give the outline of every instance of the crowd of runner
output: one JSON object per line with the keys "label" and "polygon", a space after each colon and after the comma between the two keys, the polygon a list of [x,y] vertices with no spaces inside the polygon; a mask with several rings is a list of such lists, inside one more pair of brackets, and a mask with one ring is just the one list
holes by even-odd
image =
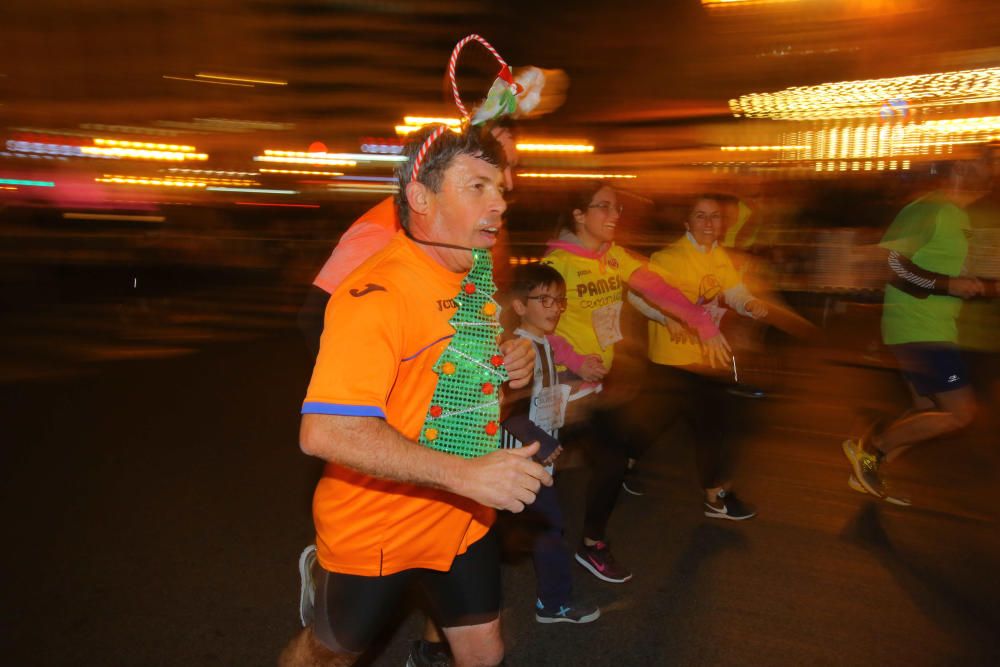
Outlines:
{"label": "crowd of runner", "polygon": [[[709,519],[741,521],[753,518],[758,510],[734,491],[734,459],[743,435],[736,402],[758,399],[764,393],[740,380],[738,361],[721,327],[724,320],[780,324],[770,315],[783,307],[754,292],[736,244],[753,208],[735,196],[692,193],[684,218],[684,232],[647,258],[615,243],[625,208],[623,193],[608,181],[585,182],[568,197],[541,262],[517,266],[496,294],[491,253],[502,244],[507,192],[514,187],[515,128],[504,118],[467,124],[459,134],[431,126],[411,138],[398,171],[399,194],[376,205],[349,228],[318,276],[300,321],[317,357],[302,409],[300,448],[327,462],[312,503],[317,539],[300,556],[302,631],[280,655],[281,665],[351,665],[366,651],[413,587],[419,590],[427,621],[424,636],[413,644],[408,665],[499,665],[505,654],[500,625],[501,587],[496,512],[530,515],[536,529],[532,548],[537,591],[534,613],[538,623],[591,623],[600,619],[600,608],[573,593],[573,569],[577,564],[600,581],[619,586],[634,578],[631,569],[612,555],[610,523],[622,492],[646,493],[642,474],[645,451],[679,418],[691,423],[703,513]],[[957,318],[963,300],[997,296],[997,282],[967,274],[969,217],[964,209],[990,189],[991,173],[983,160],[952,162],[932,193],[920,196],[900,212],[881,240],[887,276],[881,332],[913,394],[914,406],[901,416],[876,422],[843,443],[849,487],[900,506],[911,502],[882,479],[893,461],[913,445],[962,428],[972,421],[976,403],[958,344]],[[565,533],[565,509],[555,489],[562,455],[579,450],[588,471],[582,535],[571,543]],[[616,348],[630,342],[645,348],[643,418],[617,397],[613,383]],[[648,320],[647,335],[631,342],[622,320],[626,307]]]}

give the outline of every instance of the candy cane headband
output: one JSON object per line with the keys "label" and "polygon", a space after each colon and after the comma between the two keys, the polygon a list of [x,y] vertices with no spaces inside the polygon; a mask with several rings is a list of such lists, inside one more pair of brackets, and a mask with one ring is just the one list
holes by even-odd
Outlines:
{"label": "candy cane headband", "polygon": [[[515,95],[520,91],[520,85],[514,81],[509,67],[493,46],[478,34],[470,34],[458,42],[454,48],[449,59],[447,74],[451,84],[454,100],[463,118],[463,125],[468,123],[471,116],[462,102],[458,89],[456,74],[457,61],[460,52],[470,42],[477,41],[491,53],[502,67],[496,77],[505,82]],[[410,182],[416,182],[425,157],[433,143],[449,129],[446,125],[441,125],[432,132],[425,140],[416,154],[410,176]]]}
{"label": "candy cane headband", "polygon": [[465,45],[474,40],[483,45],[495,58],[501,67],[497,77],[512,87],[515,95],[519,92],[519,85],[514,80],[509,67],[494,47],[478,34],[470,34],[458,42],[451,53],[448,65],[448,75],[452,88],[453,96],[457,107],[466,121],[471,116],[463,104],[459,94],[456,77],[456,68],[458,56]]}

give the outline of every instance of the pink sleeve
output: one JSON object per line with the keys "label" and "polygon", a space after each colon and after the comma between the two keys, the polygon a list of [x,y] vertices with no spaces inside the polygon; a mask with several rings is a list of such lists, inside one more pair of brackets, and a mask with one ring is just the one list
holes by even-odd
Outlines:
{"label": "pink sleeve", "polygon": [[395,234],[395,230],[376,223],[362,222],[352,225],[343,235],[312,284],[332,294],[344,279],[363,262],[386,246]]}
{"label": "pink sleeve", "polygon": [[645,268],[640,268],[633,272],[628,281],[629,287],[639,292],[641,296],[664,312],[687,325],[696,331],[700,339],[704,341],[718,334],[719,330],[704,309],[691,303],[678,289],[666,283],[660,276]]}
{"label": "pink sleeve", "polygon": [[553,358],[556,364],[565,366],[574,373],[579,374],[583,363],[587,357],[576,352],[570,344],[565,339],[560,336],[554,334],[545,336],[553,351]]}

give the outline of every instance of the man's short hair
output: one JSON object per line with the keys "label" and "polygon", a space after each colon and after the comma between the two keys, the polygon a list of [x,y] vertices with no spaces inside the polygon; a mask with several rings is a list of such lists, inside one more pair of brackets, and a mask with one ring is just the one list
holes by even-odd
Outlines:
{"label": "man's short hair", "polygon": [[[417,180],[434,192],[439,192],[444,180],[444,174],[455,158],[461,155],[468,155],[474,158],[483,160],[501,170],[506,167],[506,160],[501,145],[488,129],[476,126],[469,126],[460,133],[447,131],[434,141],[425,154]],[[399,190],[396,195],[396,209],[401,225],[407,229],[409,224],[409,206],[406,194],[406,187],[410,182],[414,158],[427,138],[438,126],[426,127],[413,134],[405,146],[402,154],[407,157],[407,161],[398,163],[395,171]]]}
{"label": "man's short hair", "polygon": [[977,151],[956,159],[939,161],[931,163],[927,174],[937,187],[946,187],[950,184],[958,184],[965,189],[988,189],[991,175],[986,151]]}
{"label": "man's short hair", "polygon": [[989,190],[992,180],[992,174],[986,153],[973,158],[957,160],[949,164],[950,170],[949,174],[954,181],[958,182],[963,189],[970,190]]}
{"label": "man's short hair", "polygon": [[564,277],[556,269],[549,265],[534,262],[529,264],[519,265],[514,269],[510,292],[511,298],[524,301],[533,289],[552,285],[565,289],[566,285]]}

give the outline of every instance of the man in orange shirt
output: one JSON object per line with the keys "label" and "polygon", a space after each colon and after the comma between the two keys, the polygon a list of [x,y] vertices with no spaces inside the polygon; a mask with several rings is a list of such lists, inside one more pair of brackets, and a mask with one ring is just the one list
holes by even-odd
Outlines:
{"label": "man in orange shirt", "polygon": [[[401,228],[394,197],[390,196],[381,201],[358,218],[344,233],[314,280],[298,316],[299,327],[313,356],[318,354],[320,337],[324,326],[326,307],[331,295],[354,269],[387,245]],[[490,131],[502,147],[506,163],[503,169],[504,186],[508,193],[514,188],[513,173],[518,161],[514,121],[507,117],[502,117],[490,122]],[[526,377],[534,371],[534,348],[521,339],[512,337],[501,344],[506,369],[515,384],[522,375]],[[301,554],[299,566],[302,583],[300,593],[300,615],[304,626],[311,622],[314,596],[314,583],[312,572],[316,558],[314,545],[309,545]],[[414,643],[411,656],[418,666],[447,655],[447,647],[433,623],[427,622],[422,639]],[[508,268],[505,234],[507,229],[502,229],[499,241],[493,249],[494,273],[498,275]]]}
{"label": "man in orange shirt", "polygon": [[449,321],[455,313],[454,298],[473,264],[472,248],[488,249],[495,245],[505,209],[502,148],[490,134],[473,128],[459,135],[447,131],[428,149],[417,177],[411,180],[413,157],[427,136],[421,133],[406,149],[412,160],[401,165],[397,212],[405,232],[398,232],[385,248],[360,265],[332,295],[328,309],[339,325],[324,327],[321,348],[304,404],[300,440],[303,451],[328,461],[313,501],[320,572],[314,622],[292,641],[280,657],[281,665],[351,665],[370,643],[411,585],[421,586],[452,648],[455,665],[498,665],[504,657],[499,625],[499,557],[490,529],[497,509],[520,511],[533,500],[540,484],[551,485],[551,476],[533,459],[538,443],[520,450],[496,450],[477,458],[464,458],[417,444],[438,379],[433,367],[454,333]]}

